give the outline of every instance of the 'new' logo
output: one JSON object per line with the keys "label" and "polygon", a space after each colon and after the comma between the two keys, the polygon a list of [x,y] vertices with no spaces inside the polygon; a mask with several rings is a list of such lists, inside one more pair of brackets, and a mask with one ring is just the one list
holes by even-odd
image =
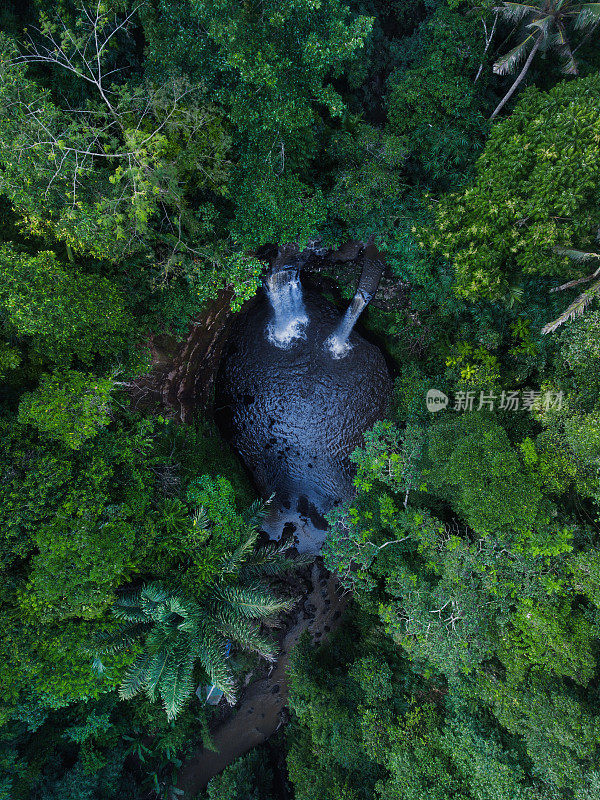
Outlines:
{"label": "'new' logo", "polygon": [[431,389],[427,391],[426,398],[426,403],[428,411],[435,413],[447,407],[449,400],[447,395],[436,389]]}

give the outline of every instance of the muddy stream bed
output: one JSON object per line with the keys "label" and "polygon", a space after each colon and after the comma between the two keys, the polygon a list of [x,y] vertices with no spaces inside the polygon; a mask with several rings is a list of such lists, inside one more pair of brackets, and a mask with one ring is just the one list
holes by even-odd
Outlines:
{"label": "muddy stream bed", "polygon": [[308,630],[314,643],[319,645],[340,623],[349,596],[343,594],[339,582],[327,572],[319,557],[310,569],[307,583],[306,594],[292,611],[291,618],[284,631],[280,632],[280,655],[270,674],[260,677],[245,688],[237,704],[228,715],[211,733],[217,752],[200,747],[190,756],[179,773],[177,787],[185,792],[184,798],[191,800],[217,774],[236,759],[251,749],[263,743],[285,723],[288,692],[286,671],[289,665],[291,651],[304,631]]}

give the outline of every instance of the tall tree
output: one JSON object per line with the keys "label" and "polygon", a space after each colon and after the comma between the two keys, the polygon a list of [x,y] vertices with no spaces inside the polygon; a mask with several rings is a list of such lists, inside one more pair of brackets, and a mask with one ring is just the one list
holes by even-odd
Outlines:
{"label": "tall tree", "polygon": [[565,257],[564,248],[591,249],[596,236],[600,209],[600,114],[598,107],[600,76],[595,74],[588,77],[561,83],[546,93],[530,88],[520,99],[512,115],[494,126],[478,163],[476,178],[463,193],[445,196],[436,207],[437,224],[427,231],[424,240],[436,254],[444,257],[454,265],[457,291],[465,297],[504,300],[520,297],[527,275],[560,275],[570,279],[582,277],[581,265]]}
{"label": "tall tree", "polygon": [[505,1],[497,10],[503,18],[512,23],[520,23],[523,30],[521,41],[494,64],[494,72],[500,75],[514,72],[525,58],[525,63],[510,88],[492,114],[491,119],[494,119],[514,94],[527,73],[538,51],[543,53],[554,52],[563,63],[562,70],[566,75],[578,75],[578,68],[573,49],[571,45],[569,27],[579,32],[591,33],[600,21],[600,2],[576,2],[572,0],[538,0],[538,5]]}

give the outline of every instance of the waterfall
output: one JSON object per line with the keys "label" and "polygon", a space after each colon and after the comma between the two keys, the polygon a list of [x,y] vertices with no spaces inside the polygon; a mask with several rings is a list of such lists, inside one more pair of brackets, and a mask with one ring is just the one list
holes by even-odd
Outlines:
{"label": "waterfall", "polygon": [[355,295],[344,316],[339,325],[332,335],[327,339],[325,344],[334,359],[339,359],[345,356],[352,347],[348,341],[351,333],[359,317],[371,298],[367,295],[365,295],[359,290]]}
{"label": "waterfall", "polygon": [[290,267],[273,272],[266,280],[265,289],[274,312],[274,317],[267,327],[268,338],[271,343],[281,348],[288,348],[296,338],[306,338],[304,328],[308,322],[308,318],[304,306],[299,273],[296,268]]}
{"label": "waterfall", "polygon": [[356,293],[342,320],[332,335],[326,340],[325,345],[334,359],[339,359],[345,356],[352,348],[349,342],[350,335],[361,313],[376,293],[382,276],[385,265],[374,242],[375,238],[373,234],[368,241],[363,254],[363,266]]}

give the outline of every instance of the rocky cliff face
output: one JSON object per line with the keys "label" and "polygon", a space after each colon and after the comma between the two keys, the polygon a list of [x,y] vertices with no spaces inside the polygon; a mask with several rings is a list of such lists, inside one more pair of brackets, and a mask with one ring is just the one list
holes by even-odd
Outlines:
{"label": "rocky cliff face", "polygon": [[166,335],[153,335],[148,342],[152,358],[152,368],[149,373],[137,379],[130,388],[133,405],[156,405],[163,413],[167,413],[183,422],[191,422],[196,408],[205,408],[211,404],[215,380],[222,348],[235,315],[230,310],[231,292],[223,292],[218,298],[211,302],[191,325],[187,337],[178,343],[173,337]]}

